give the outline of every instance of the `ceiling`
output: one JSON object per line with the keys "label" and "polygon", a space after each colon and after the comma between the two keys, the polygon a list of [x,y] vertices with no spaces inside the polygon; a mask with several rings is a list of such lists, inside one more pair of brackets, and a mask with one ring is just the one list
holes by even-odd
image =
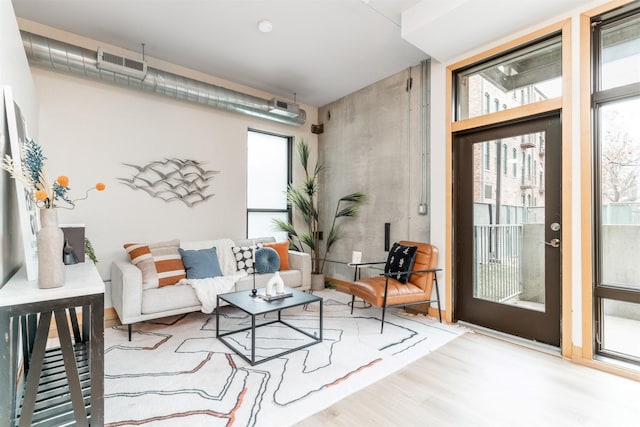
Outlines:
{"label": "ceiling", "polygon": [[[19,17],[140,53],[144,42],[145,55],[268,92],[282,98],[320,107],[430,57],[443,62],[477,46],[482,45],[593,0],[269,0],[12,0],[15,13]],[[258,31],[257,23],[265,18],[273,23],[273,31],[265,34]]]}

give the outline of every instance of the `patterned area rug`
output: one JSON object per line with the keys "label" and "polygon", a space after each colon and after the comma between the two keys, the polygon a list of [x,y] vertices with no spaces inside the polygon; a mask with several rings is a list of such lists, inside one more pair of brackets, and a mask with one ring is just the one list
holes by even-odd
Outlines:
{"label": "patterned area rug", "polygon": [[[436,319],[406,313],[400,309],[388,309],[384,334],[380,334],[380,309],[374,307],[366,309],[357,308],[350,315],[350,296],[334,290],[314,292],[324,299],[324,322],[322,342],[252,367],[215,337],[216,316],[196,313],[137,324],[131,342],[127,341],[126,327],[113,328],[105,331],[105,424],[112,427],[137,425],[152,426],[283,426],[292,425],[431,352],[465,332],[463,328],[438,323]],[[258,329],[259,335],[256,341],[256,355],[267,355],[275,351],[298,346],[302,335],[276,323]],[[318,303],[283,311],[283,317],[287,322],[311,333],[318,330]],[[250,319],[243,313],[230,307],[221,307],[221,329],[235,329],[250,324]],[[266,315],[258,320],[273,319],[275,315]]]}

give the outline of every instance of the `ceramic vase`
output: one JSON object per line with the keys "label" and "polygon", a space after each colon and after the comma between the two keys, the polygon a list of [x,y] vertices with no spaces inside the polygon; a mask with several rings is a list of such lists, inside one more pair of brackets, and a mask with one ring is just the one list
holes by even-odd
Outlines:
{"label": "ceramic vase", "polygon": [[271,277],[268,281],[265,287],[265,294],[266,296],[270,296],[274,294],[275,288],[275,284],[274,277]]}
{"label": "ceramic vase", "polygon": [[268,296],[284,293],[284,282],[277,270],[270,279],[269,279],[265,288],[265,294]]}
{"label": "ceramic vase", "polygon": [[38,286],[43,289],[59,287],[64,284],[64,272],[63,253],[64,237],[63,232],[58,225],[57,209],[39,209],[40,216],[41,228],[37,234],[38,266]]}
{"label": "ceramic vase", "polygon": [[283,294],[284,292],[284,282],[281,276],[280,275],[279,270],[274,273],[276,292],[278,294]]}

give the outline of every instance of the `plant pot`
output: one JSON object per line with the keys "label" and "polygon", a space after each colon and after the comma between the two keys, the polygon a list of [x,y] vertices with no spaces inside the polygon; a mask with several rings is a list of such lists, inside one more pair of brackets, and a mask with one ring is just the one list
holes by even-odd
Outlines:
{"label": "plant pot", "polygon": [[41,228],[37,234],[38,270],[38,286],[43,289],[59,287],[64,284],[64,270],[63,255],[64,237],[63,232],[58,225],[57,209],[53,208],[51,209],[40,209],[39,214],[40,214]]}
{"label": "plant pot", "polygon": [[311,290],[313,291],[317,291],[324,290],[325,288],[325,279],[324,274],[311,274]]}

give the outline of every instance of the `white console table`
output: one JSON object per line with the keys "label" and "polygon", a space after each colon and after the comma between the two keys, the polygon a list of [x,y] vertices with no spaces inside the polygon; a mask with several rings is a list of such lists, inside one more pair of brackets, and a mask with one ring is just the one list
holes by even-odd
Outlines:
{"label": "white console table", "polygon": [[[61,287],[50,289],[39,289],[36,281],[28,281],[23,267],[0,289],[0,426],[63,425],[74,423],[79,426],[103,426],[104,419],[104,283],[92,261],[65,266],[65,284]],[[46,348],[52,314],[57,327],[60,347]],[[22,383],[18,377],[19,342],[21,343],[23,367],[26,378]],[[76,312],[77,307],[82,307],[82,329],[78,327]]]}

